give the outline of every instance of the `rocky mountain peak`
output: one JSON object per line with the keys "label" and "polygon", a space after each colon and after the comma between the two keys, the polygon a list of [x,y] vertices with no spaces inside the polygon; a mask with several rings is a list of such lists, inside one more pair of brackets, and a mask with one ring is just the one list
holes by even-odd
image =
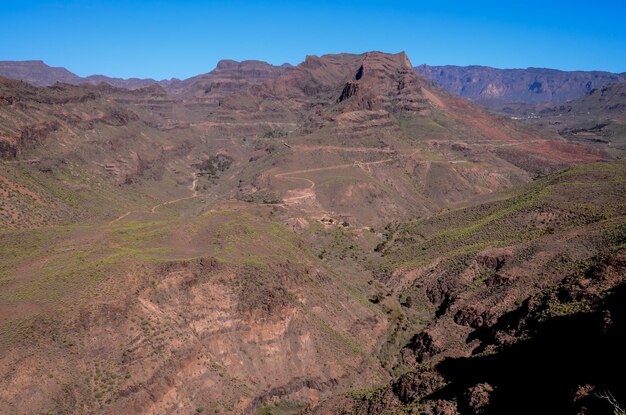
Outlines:
{"label": "rocky mountain peak", "polygon": [[381,70],[385,71],[403,69],[409,71],[413,68],[409,59],[405,52],[402,52],[395,54],[380,52],[369,52],[364,54],[363,63],[364,66],[372,70]]}
{"label": "rocky mountain peak", "polygon": [[320,56],[310,55],[289,74],[279,77],[271,87],[274,94],[294,96],[309,96],[328,97],[333,96],[338,103],[357,95],[363,98],[363,94],[375,96],[402,95],[407,87],[413,92],[419,92],[420,79],[414,72],[405,53],[392,54],[380,52],[369,52],[362,54],[332,54]]}
{"label": "rocky mountain peak", "polygon": [[385,109],[393,112],[401,110],[421,110],[424,106],[415,102],[423,102],[422,89],[422,82],[412,69],[411,63],[405,53],[391,54],[379,52],[370,52],[363,55],[360,60],[360,64],[353,73],[352,79],[346,82],[337,101],[342,102],[354,97],[347,109],[353,110],[362,109],[376,110]]}

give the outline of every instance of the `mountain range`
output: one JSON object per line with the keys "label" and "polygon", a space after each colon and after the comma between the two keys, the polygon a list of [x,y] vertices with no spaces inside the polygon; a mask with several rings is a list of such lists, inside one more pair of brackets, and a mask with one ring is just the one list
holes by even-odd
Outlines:
{"label": "mountain range", "polygon": [[447,90],[454,94],[468,98],[485,106],[490,109],[497,109],[504,103],[520,103],[535,104],[550,103],[557,104],[581,97],[595,89],[602,87],[610,83],[626,82],[626,73],[612,73],[600,71],[563,71],[552,69],[538,68],[516,69],[500,69],[484,66],[455,66],[451,65],[441,66],[420,65],[415,67],[416,72],[428,77]]}
{"label": "mountain range", "polygon": [[102,82],[108,83],[113,86],[124,88],[133,89],[144,87],[157,82],[151,79],[141,79],[135,78],[127,79],[113,78],[102,75],[92,75],[84,78],[77,75],[62,67],[50,67],[40,60],[34,60],[32,61],[0,61],[0,76],[24,81],[36,86],[50,86],[57,82],[72,84],[88,83],[92,83],[96,84]]}
{"label": "mountain range", "polygon": [[[596,89],[611,83],[626,82],[626,73],[613,73],[602,71],[564,71],[544,68],[502,69],[484,66],[431,66],[425,64],[413,67],[416,72],[430,79],[453,94],[468,98],[493,110],[499,110],[503,104],[517,103],[536,104],[552,103],[557,104],[581,97]],[[36,86],[49,86],[57,82],[75,84],[104,82],[116,87],[131,89],[136,89],[158,83],[173,95],[188,94],[209,94],[211,88],[234,88],[237,82],[264,81],[293,68],[290,64],[276,66],[260,61],[251,61],[237,62],[230,60],[221,60],[213,71],[183,80],[174,79],[157,81],[152,79],[131,78],[127,79],[113,78],[102,75],[93,75],[82,78],[64,68],[50,67],[42,61],[0,61],[0,75],[8,78],[22,80]],[[219,78],[225,74],[230,78],[226,81]]]}
{"label": "mountain range", "polygon": [[[493,113],[416,72],[406,54],[369,53],[308,56],[298,65],[274,66],[260,61],[221,61],[212,72],[184,80],[152,81],[81,77],[40,63],[4,64],[0,80],[0,407],[8,413],[65,413],[368,414],[591,413],[610,409],[603,392],[623,401],[624,295],[626,280],[626,166],[623,159],[623,87],[618,84],[595,88],[587,95],[566,103],[544,103],[537,117],[534,102],[515,108],[523,119]],[[577,122],[596,122],[596,116],[614,121],[599,128]],[[587,130],[610,138],[591,139]]]}

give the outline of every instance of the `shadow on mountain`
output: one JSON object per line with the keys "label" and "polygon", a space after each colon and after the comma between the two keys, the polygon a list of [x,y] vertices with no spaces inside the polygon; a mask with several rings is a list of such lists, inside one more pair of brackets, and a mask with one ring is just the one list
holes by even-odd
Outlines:
{"label": "shadow on mountain", "polygon": [[[466,358],[450,358],[441,362],[437,368],[450,383],[429,398],[436,399],[452,399],[459,396],[459,409],[461,413],[509,414],[518,413],[560,413],[586,413],[611,414],[612,408],[608,402],[597,395],[610,392],[623,407],[626,402],[626,359],[624,355],[626,348],[626,285],[622,284],[604,299],[594,312],[582,313],[553,318],[537,326],[536,334],[531,339],[519,341],[491,355]],[[486,402],[478,411],[468,390],[480,384],[489,384]]]}

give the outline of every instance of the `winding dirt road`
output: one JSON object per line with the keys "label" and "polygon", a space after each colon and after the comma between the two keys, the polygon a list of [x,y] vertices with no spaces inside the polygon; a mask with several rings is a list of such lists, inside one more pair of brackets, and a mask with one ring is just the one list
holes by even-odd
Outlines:
{"label": "winding dirt road", "polygon": [[283,197],[283,202],[287,205],[293,204],[295,201],[308,198],[314,198],[315,196],[314,190],[315,184],[312,180],[305,178],[301,177],[289,176],[281,176],[285,179],[290,180],[302,180],[308,182],[310,187],[298,189],[289,190],[293,193],[297,195]]}
{"label": "winding dirt road", "polygon": [[190,189],[193,193],[192,196],[185,197],[171,200],[155,205],[151,210],[151,213],[156,213],[156,211],[159,207],[176,203],[181,201],[186,200],[192,199],[197,197],[198,193],[196,189],[196,185],[198,180],[195,173],[193,175],[194,178],[190,187]]}
{"label": "winding dirt road", "polygon": [[385,163],[395,160],[392,158],[387,159],[370,162],[363,162],[355,161],[352,163],[343,164],[332,166],[323,167],[292,171],[288,172],[278,173],[274,175],[275,178],[292,176],[296,174],[300,174],[331,170],[353,167],[358,167]]}
{"label": "winding dirt road", "polygon": [[[162,206],[173,204],[181,201],[195,198],[199,195],[196,189],[198,179],[196,173],[193,173],[193,180],[190,186],[190,190],[194,193],[191,196],[165,201],[154,206],[150,209],[149,213],[156,213],[157,209]],[[134,212],[147,212],[143,210],[132,210],[126,212],[120,216],[113,220],[108,223],[112,224],[121,220],[128,216]]]}
{"label": "winding dirt road", "polygon": [[290,145],[290,148],[301,151],[330,151],[353,152],[363,152],[370,153],[374,152],[383,153],[395,153],[399,151],[394,149],[389,148],[371,147],[348,147],[328,145],[321,145],[317,146],[303,145],[293,144],[295,145]]}
{"label": "winding dirt road", "polygon": [[297,175],[345,168],[354,167],[360,167],[386,163],[394,160],[392,157],[387,159],[370,162],[364,162],[354,161],[353,163],[349,163],[332,166],[299,170],[274,174],[274,177],[280,179],[280,178],[288,180],[299,180],[306,181],[309,185],[309,187],[290,190],[293,195],[284,197],[283,200],[286,205],[290,205],[297,201],[308,198],[315,198],[315,193],[313,189],[315,188],[315,183],[313,180],[303,177],[297,176]]}

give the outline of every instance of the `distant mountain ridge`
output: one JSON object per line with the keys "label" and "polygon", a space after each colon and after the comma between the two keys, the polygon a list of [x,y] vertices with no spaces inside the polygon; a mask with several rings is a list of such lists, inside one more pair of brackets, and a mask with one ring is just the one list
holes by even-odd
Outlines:
{"label": "distant mountain ridge", "polygon": [[160,84],[169,93],[179,96],[213,99],[215,95],[242,90],[251,85],[275,78],[290,70],[292,66],[288,64],[277,66],[261,61],[253,60],[237,61],[226,59],[218,62],[216,68],[209,72],[182,80],[174,78],[167,80],[158,81],[150,78],[131,78],[127,79],[110,77],[98,74],[85,77],[81,77],[62,67],[52,67],[40,60],[22,61],[0,61],[0,75],[10,79],[21,80],[35,86],[50,86],[58,82],[76,85],[84,83],[98,84],[103,82],[115,87],[129,89],[139,89],[155,84]]}
{"label": "distant mountain ridge", "polygon": [[450,92],[483,104],[489,109],[505,102],[520,102],[533,104],[548,103],[560,103],[581,97],[595,89],[610,83],[621,82],[626,82],[626,73],[614,73],[599,71],[562,71],[553,69],[537,68],[515,69],[501,69],[484,66],[455,66],[451,65],[439,66],[420,65],[413,68],[419,73],[429,78]]}
{"label": "distant mountain ridge", "polygon": [[104,75],[91,75],[83,78],[62,67],[51,67],[41,60],[31,60],[29,61],[0,61],[0,75],[11,79],[22,80],[34,86],[49,86],[59,82],[77,85],[83,83],[97,84],[104,82],[116,87],[128,89],[139,89],[157,83],[155,79],[148,79],[132,78],[126,79],[109,77]]}
{"label": "distant mountain ridge", "polygon": [[74,84],[80,83],[83,79],[77,75],[62,67],[51,67],[40,60],[31,60],[29,61],[0,61],[0,75],[12,79],[22,80],[36,86],[48,86],[58,82]]}
{"label": "distant mountain ridge", "polygon": [[[502,103],[543,104],[547,103],[558,104],[584,96],[596,88],[602,87],[610,83],[626,82],[626,73],[613,73],[601,71],[564,71],[542,68],[510,69],[501,69],[485,66],[431,66],[424,64],[412,68],[419,74],[428,78],[451,93],[473,100],[496,112],[501,112]],[[235,61],[226,59],[220,61],[214,69],[209,72],[181,80],[173,78],[169,80],[160,80],[136,78],[125,79],[108,77],[104,75],[93,75],[81,77],[62,67],[51,67],[40,60],[22,61],[0,61],[0,76],[24,81],[36,86],[50,86],[57,82],[72,84],[90,83],[92,84],[107,83],[115,87],[129,89],[139,89],[158,83],[170,94],[182,97],[202,98],[209,101],[214,101],[223,94],[241,91],[254,84],[259,84],[290,72],[294,67],[288,63],[279,66],[256,60]]]}

